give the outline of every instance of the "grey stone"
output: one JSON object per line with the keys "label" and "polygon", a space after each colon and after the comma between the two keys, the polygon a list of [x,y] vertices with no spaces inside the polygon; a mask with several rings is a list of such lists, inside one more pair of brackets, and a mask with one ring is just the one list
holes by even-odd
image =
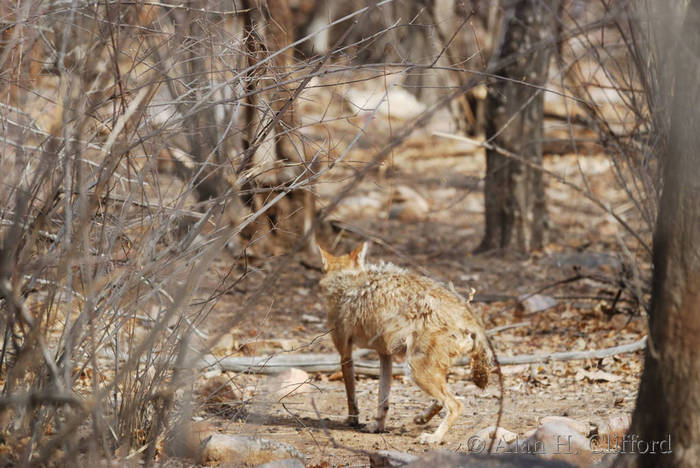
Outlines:
{"label": "grey stone", "polygon": [[407,453],[393,450],[381,450],[370,455],[370,467],[375,468],[387,468],[403,466],[417,459],[419,457]]}
{"label": "grey stone", "polygon": [[507,454],[497,455],[479,454],[475,453],[471,454],[460,453],[441,451],[435,451],[423,456],[406,466],[408,468],[422,468],[428,466],[431,468],[484,468],[571,468],[575,466],[560,460],[546,460],[532,455],[522,454]]}

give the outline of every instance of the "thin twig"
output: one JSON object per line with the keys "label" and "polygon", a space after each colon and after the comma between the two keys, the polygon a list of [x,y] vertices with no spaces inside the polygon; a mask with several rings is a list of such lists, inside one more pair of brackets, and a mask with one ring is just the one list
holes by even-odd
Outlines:
{"label": "thin twig", "polygon": [[590,192],[567,180],[558,174],[532,162],[493,143],[483,142],[466,137],[437,131],[433,131],[433,135],[460,141],[466,142],[483,147],[489,150],[495,151],[503,156],[513,159],[555,179],[556,181],[573,189],[582,195],[597,206],[603,211],[611,216],[631,234],[651,256],[651,248],[645,240],[641,238],[638,232],[599,199]]}

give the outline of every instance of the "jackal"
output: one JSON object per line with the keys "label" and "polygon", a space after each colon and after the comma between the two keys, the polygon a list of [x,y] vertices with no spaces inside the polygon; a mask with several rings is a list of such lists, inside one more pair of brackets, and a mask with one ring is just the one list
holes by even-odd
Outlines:
{"label": "jackal", "polygon": [[483,388],[487,385],[492,356],[482,324],[461,296],[432,280],[388,263],[364,264],[368,245],[363,243],[349,254],[336,257],[320,248],[324,273],[320,286],[328,304],[328,323],[334,343],[340,355],[342,372],[346,390],[349,414],[348,423],[356,425],[360,422],[356,397],[352,350],[353,345],[374,350],[379,354],[380,364],[379,402],[376,418],[367,428],[373,432],[383,432],[388,409],[392,369],[392,355],[406,351],[406,372],[418,386],[436,400],[425,413],[414,418],[415,423],[425,424],[444,407],[447,415],[433,434],[424,433],[418,438],[421,443],[440,443],[463,410],[463,406],[447,388],[447,374],[454,361],[467,353],[471,353],[472,379],[478,387]]}

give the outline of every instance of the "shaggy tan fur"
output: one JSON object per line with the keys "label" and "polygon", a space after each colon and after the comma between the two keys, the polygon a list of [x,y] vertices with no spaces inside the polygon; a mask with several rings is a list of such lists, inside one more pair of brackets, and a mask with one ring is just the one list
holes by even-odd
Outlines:
{"label": "shaggy tan fur", "polygon": [[353,345],[378,351],[380,358],[380,376],[379,403],[376,419],[368,428],[375,432],[383,431],[388,407],[391,378],[392,355],[406,351],[406,371],[418,386],[437,400],[425,413],[413,419],[416,423],[425,424],[445,406],[447,413],[445,418],[433,434],[423,433],[418,440],[423,443],[439,443],[461,413],[463,406],[450,392],[447,386],[447,373],[457,358],[470,352],[472,359],[472,379],[481,389],[487,385],[492,357],[481,322],[463,298],[434,281],[387,263],[364,265],[367,244],[363,244],[349,254],[336,257],[321,249],[324,273],[320,285],[328,304],[328,323],[334,343],[341,357],[341,365],[347,395],[350,424],[358,425],[359,413],[356,400],[352,350]]}

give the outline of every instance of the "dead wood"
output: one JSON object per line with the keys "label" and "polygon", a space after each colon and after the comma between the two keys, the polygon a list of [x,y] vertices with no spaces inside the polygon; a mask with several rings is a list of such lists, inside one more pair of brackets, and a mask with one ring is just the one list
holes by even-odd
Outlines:
{"label": "dead wood", "polygon": [[[237,372],[264,374],[276,374],[290,368],[298,368],[308,372],[323,372],[332,373],[340,370],[339,354],[309,353],[307,354],[283,354],[267,356],[256,356],[234,357],[218,359],[210,355],[203,358],[202,366],[218,366],[223,370]],[[556,361],[599,359],[615,355],[635,352],[646,348],[646,336],[637,341],[623,345],[595,350],[545,353],[510,356],[498,356],[500,365],[515,365]],[[375,376],[379,375],[379,362],[374,360],[360,359],[354,359],[355,373]],[[403,366],[393,366],[393,375],[404,375]],[[463,358],[456,362],[458,366],[470,365],[470,359]]]}

